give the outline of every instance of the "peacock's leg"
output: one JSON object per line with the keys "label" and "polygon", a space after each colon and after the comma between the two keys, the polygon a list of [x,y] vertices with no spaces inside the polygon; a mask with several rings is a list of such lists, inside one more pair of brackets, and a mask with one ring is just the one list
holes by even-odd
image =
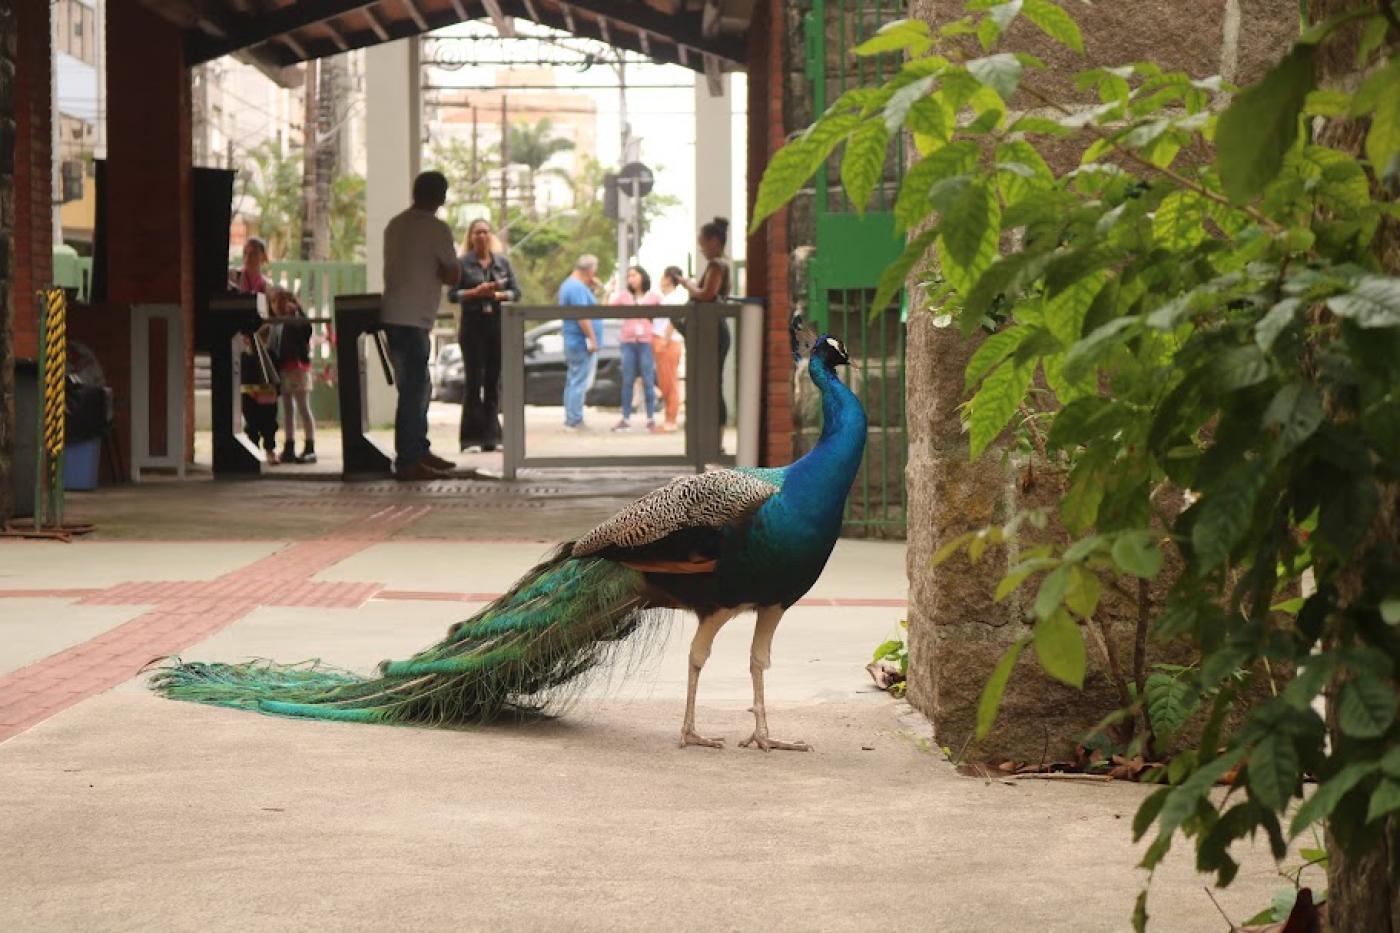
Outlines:
{"label": "peacock's leg", "polygon": [[695,731],[694,726],[696,697],[700,672],[709,656],[714,638],[718,631],[735,614],[725,609],[700,619],[697,630],[692,642],[689,655],[688,688],[686,707],[679,746],[698,745],[717,748],[723,747],[724,739],[700,736]]}
{"label": "peacock's leg", "polygon": [[753,683],[755,727],[752,735],[739,744],[743,747],[755,746],[767,752],[774,749],[783,750],[810,751],[812,747],[803,741],[785,742],[769,738],[764,697],[764,673],[771,665],[771,648],[773,636],[785,610],[779,606],[770,606],[758,610],[752,645],[750,669]]}

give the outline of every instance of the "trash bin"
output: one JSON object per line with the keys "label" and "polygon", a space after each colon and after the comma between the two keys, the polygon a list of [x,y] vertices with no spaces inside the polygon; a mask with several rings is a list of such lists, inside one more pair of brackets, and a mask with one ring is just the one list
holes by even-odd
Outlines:
{"label": "trash bin", "polygon": [[64,452],[64,488],[68,491],[89,491],[97,488],[100,462],[101,437],[67,443]]}
{"label": "trash bin", "polygon": [[65,431],[64,484],[66,490],[91,490],[97,488],[102,438],[106,433],[111,418],[110,390],[103,385],[85,384],[75,376],[68,376],[65,394]]}

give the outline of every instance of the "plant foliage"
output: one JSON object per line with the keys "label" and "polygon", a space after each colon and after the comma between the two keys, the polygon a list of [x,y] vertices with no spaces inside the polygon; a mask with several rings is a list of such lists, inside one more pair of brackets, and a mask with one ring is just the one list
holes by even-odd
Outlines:
{"label": "plant foliage", "polygon": [[[845,146],[841,179],[854,203],[864,204],[882,163],[874,144],[910,132],[917,150],[894,203],[897,224],[917,234],[883,278],[872,307],[883,307],[914,269],[937,264],[929,310],[983,341],[967,370],[966,426],[975,458],[1011,426],[1035,422],[1043,467],[1066,475],[1059,517],[1074,539],[1064,547],[1024,550],[995,595],[1033,587],[1034,629],[1009,649],[987,682],[978,713],[979,734],[989,730],[1016,660],[1029,644],[1048,673],[1072,685],[1084,679],[1084,629],[1097,611],[1101,577],[1157,578],[1170,549],[1180,560],[1167,600],[1151,607],[1155,637],[1188,639],[1199,651],[1199,664],[1153,674],[1139,699],[1160,740],[1198,711],[1205,724],[1200,748],[1175,759],[1133,822],[1136,838],[1157,829],[1142,865],[1155,868],[1179,832],[1195,841],[1198,867],[1226,885],[1236,873],[1231,842],[1261,832],[1279,858],[1289,839],[1323,819],[1344,850],[1372,845],[1383,817],[1400,809],[1400,733],[1396,716],[1400,647],[1400,562],[1394,529],[1400,454],[1400,283],[1378,259],[1379,244],[1397,239],[1400,144],[1400,62],[1391,10],[1373,6],[1314,27],[1255,85],[1239,90],[1144,62],[1088,69],[1077,76],[1078,99],[1061,102],[1038,90],[1038,58],[1000,47],[1002,33],[1019,16],[1076,52],[1084,48],[1073,19],[1049,0],[971,1],[967,16],[937,29],[913,20],[887,25],[856,54],[905,50],[906,62],[882,87],[851,89],[776,156],[758,191],[755,226],[794,195],[836,147]],[[1316,86],[1316,64],[1340,25],[1361,21],[1355,92]],[[1360,156],[1314,141],[1315,119],[1366,119]],[[1014,538],[1012,525],[948,541],[938,559]],[[1079,142],[1079,165],[1054,172],[1038,147]],[[1325,690],[1336,691],[1337,725],[1331,733],[1314,704]],[[1320,784],[1284,828],[1284,813],[1302,797],[1305,774]],[[1224,799],[1207,794],[1227,774],[1234,784]],[[1135,925],[1147,922],[1145,895],[1135,910]],[[1272,692],[1250,688],[1257,678],[1271,679]]]}

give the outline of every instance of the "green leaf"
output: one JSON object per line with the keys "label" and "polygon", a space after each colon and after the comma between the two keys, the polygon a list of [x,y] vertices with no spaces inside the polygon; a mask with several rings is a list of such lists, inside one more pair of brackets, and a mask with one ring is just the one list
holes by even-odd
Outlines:
{"label": "green leaf", "polygon": [[1268,360],[1257,346],[1249,345],[1230,349],[1216,358],[1210,368],[1219,391],[1228,392],[1258,384],[1268,378],[1270,370]]}
{"label": "green leaf", "polygon": [[988,16],[996,25],[1001,32],[1005,32],[1022,8],[1023,0],[1010,0],[1010,2],[1001,3],[988,9]]}
{"label": "green leaf", "polygon": [[1372,794],[1366,818],[1368,824],[1400,808],[1400,781],[1388,777],[1383,779]]}
{"label": "green leaf", "polygon": [[1384,599],[1380,604],[1379,610],[1383,620],[1386,624],[1393,625],[1400,624],[1400,597],[1392,597]]}
{"label": "green leaf", "polygon": [[894,208],[897,230],[903,231],[913,227],[925,218],[932,209],[929,194],[935,184],[947,178],[968,173],[975,167],[978,150],[975,144],[967,141],[956,141],[933,151],[911,167],[905,174]]}
{"label": "green leaf", "polygon": [[1400,278],[1369,275],[1361,278],[1350,293],[1333,296],[1327,300],[1327,307],[1340,317],[1350,319],[1363,328],[1387,328],[1400,326]]}
{"label": "green leaf", "polygon": [[1302,299],[1294,297],[1284,299],[1275,304],[1255,326],[1255,336],[1256,344],[1263,352],[1269,352],[1277,338],[1296,320],[1298,312],[1303,305]]}
{"label": "green leaf", "polygon": [[[904,86],[893,92],[883,109],[883,120],[886,130],[892,135],[903,125],[912,106],[917,102],[927,99],[927,95],[934,86],[937,79],[936,75],[929,75]],[[943,110],[935,105],[940,115]]]}
{"label": "green leaf", "polygon": [[1016,203],[1028,193],[1053,187],[1055,180],[1054,175],[1036,148],[1026,140],[1010,140],[997,146],[996,157],[1000,169],[999,180],[1003,199],[1009,205]]}
{"label": "green leaf", "polygon": [[1050,298],[1045,305],[1045,322],[1051,333],[1067,348],[1072,347],[1081,337],[1085,318],[1090,307],[1109,279],[1109,272],[1099,269],[1079,279]]}
{"label": "green leaf", "polygon": [[1352,99],[1351,95],[1334,89],[1321,88],[1311,91],[1306,97],[1303,109],[1304,114],[1328,117],[1342,117],[1347,115]]}
{"label": "green leaf", "polygon": [[1347,765],[1320,786],[1298,809],[1290,825],[1290,836],[1295,837],[1314,822],[1327,817],[1346,794],[1360,782],[1379,769],[1379,761],[1357,761]]}
{"label": "green leaf", "polygon": [[862,125],[847,142],[841,162],[840,171],[842,183],[853,206],[858,214],[863,214],[875,186],[883,174],[888,137],[884,122],[877,120],[871,120]]}
{"label": "green leaf", "polygon": [[1071,611],[1083,618],[1090,618],[1097,609],[1101,593],[1101,586],[1096,574],[1080,565],[1071,566],[1069,585],[1065,593],[1064,601]]}
{"label": "green leaf", "polygon": [[1296,749],[1288,736],[1272,732],[1255,746],[1248,759],[1247,772],[1249,787],[1264,805],[1275,811],[1282,811],[1290,800],[1297,784],[1300,768]]}
{"label": "green leaf", "polygon": [[1193,248],[1205,238],[1205,231],[1202,222],[1205,216],[1205,200],[1194,191],[1179,190],[1171,193],[1162,201],[1154,215],[1152,226],[1154,239],[1161,245],[1171,250],[1185,250]]}
{"label": "green leaf", "polygon": [[1153,728],[1162,739],[1168,739],[1181,729],[1199,705],[1200,697],[1188,680],[1163,673],[1154,673],[1147,677],[1144,686],[1146,696],[1148,716]]}
{"label": "green leaf", "polygon": [[1250,200],[1278,175],[1285,153],[1297,142],[1299,135],[1298,116],[1315,81],[1315,46],[1297,45],[1256,84],[1239,95],[1220,118],[1215,135],[1218,167],[1225,192],[1236,204]]}
{"label": "green leaf", "polygon": [[[940,102],[932,97],[921,97],[912,103],[904,120],[904,124],[911,132],[922,135],[941,142],[948,139],[951,119]],[[886,114],[888,119],[889,113],[887,109]]]}
{"label": "green leaf", "polygon": [[1061,136],[1067,135],[1070,130],[1054,120],[1039,116],[1031,115],[1021,116],[1009,128],[1008,133],[1022,133]]}
{"label": "green leaf", "polygon": [[1163,563],[1163,554],[1153,533],[1145,532],[1130,532],[1119,535],[1115,540],[1111,552],[1114,563],[1122,571],[1142,579],[1154,579],[1160,571]]}
{"label": "green leaf", "polygon": [[1372,478],[1366,475],[1352,475],[1339,485],[1328,490],[1320,506],[1317,535],[1345,556],[1358,544],[1369,527],[1379,504],[1379,494]]}
{"label": "green leaf", "polygon": [[874,36],[858,45],[853,51],[855,55],[865,57],[893,51],[909,49],[912,55],[916,56],[927,50],[931,45],[929,25],[925,21],[918,19],[903,19],[890,22],[881,27]]}
{"label": "green leaf", "polygon": [[1354,738],[1377,738],[1384,734],[1395,719],[1396,692],[1379,678],[1367,675],[1356,678],[1342,685],[1338,705],[1338,723],[1343,733]]}
{"label": "green leaf", "polygon": [[887,267],[881,275],[875,296],[870,307],[877,308],[887,307],[894,295],[904,288],[907,279],[912,269],[925,255],[938,236],[939,228],[933,227],[924,231],[909,241],[897,259]]}
{"label": "green leaf", "polygon": [[839,142],[855,130],[862,120],[857,114],[848,112],[825,115],[801,136],[789,142],[776,153],[763,174],[755,204],[749,231],[756,231],[763,221],[793,197],[817,170]]}
{"label": "green leaf", "polygon": [[1112,459],[1112,451],[1105,445],[1089,448],[1088,453],[1078,461],[1072,471],[1069,488],[1061,499],[1060,512],[1067,529],[1073,534],[1082,534],[1092,526],[1098,515],[1099,508],[1105,494],[1104,471],[1106,462]]}
{"label": "green leaf", "polygon": [[1080,31],[1073,18],[1057,5],[1049,0],[1026,0],[1023,9],[1024,15],[1051,38],[1067,46],[1082,55],[1085,51]]}
{"label": "green leaf", "polygon": [[1396,160],[1400,155],[1400,88],[1392,83],[1381,91],[1371,118],[1371,125],[1367,135],[1365,149],[1367,157],[1377,175],[1383,177],[1393,173]]}
{"label": "green leaf", "polygon": [[1027,639],[1022,638],[1010,646],[1003,654],[983,688],[979,700],[977,714],[976,737],[979,741],[986,737],[995,721],[1007,683],[1021,652],[1027,643]]}
{"label": "green leaf", "polygon": [[1019,325],[1000,331],[984,340],[970,359],[965,372],[965,391],[969,391],[992,369],[1013,353],[1035,329],[1026,325]]}
{"label": "green leaf", "polygon": [[971,458],[976,459],[1007,425],[1015,414],[1029,387],[1035,368],[1032,363],[1017,364],[1012,360],[1003,363],[987,377],[971,401],[970,436]]}
{"label": "green leaf", "polygon": [[1135,315],[1115,319],[1099,327],[1073,345],[1066,355],[1064,371],[1066,377],[1074,381],[1087,374],[1098,360],[1112,348],[1137,335],[1142,330],[1142,320]]}
{"label": "green leaf", "polygon": [[1171,791],[1170,787],[1161,787],[1147,796],[1140,805],[1134,816],[1132,823],[1132,842],[1139,842],[1160,812],[1162,807]]}
{"label": "green leaf", "polygon": [[1083,637],[1077,624],[1066,611],[1061,610],[1046,618],[1041,619],[1034,625],[1033,640],[1037,656],[1044,670],[1057,679],[1073,687],[1082,688],[1086,664],[1086,655]]}
{"label": "green leaf", "polygon": [[1321,400],[1311,386],[1305,383],[1293,382],[1282,386],[1271,401],[1264,415],[1263,424],[1266,429],[1276,431],[1275,454],[1279,459],[1285,456],[1309,438],[1323,422],[1324,414]]}
{"label": "green leaf", "polygon": [[1139,893],[1135,901],[1132,917],[1132,924],[1134,933],[1146,933],[1148,921],[1150,917],[1147,908],[1148,891],[1145,887]]}
{"label": "green leaf", "polygon": [[958,550],[967,544],[975,536],[975,532],[965,532],[954,537],[940,546],[930,560],[930,566],[936,567],[942,564]]}
{"label": "green leaf", "polygon": [[998,54],[971,60],[966,63],[967,71],[980,82],[996,91],[1004,101],[1014,93],[1024,67],[1014,54],[1007,53]]}
{"label": "green leaf", "polygon": [[1045,620],[1061,609],[1069,585],[1071,565],[1061,565],[1045,577],[1038,590],[1033,607],[1033,612],[1037,619]]}
{"label": "green leaf", "polygon": [[898,639],[891,639],[880,644],[875,650],[873,654],[872,662],[879,661],[885,658],[895,656],[903,649],[903,642]]}
{"label": "green leaf", "polygon": [[1267,478],[1263,464],[1257,461],[1250,461],[1237,466],[1217,488],[1207,491],[1199,504],[1200,512],[1192,528],[1192,540],[1197,564],[1204,572],[1225,563],[1236,543],[1242,538],[1252,519],[1256,499]]}
{"label": "green leaf", "polygon": [[939,252],[946,278],[961,292],[970,291],[982,274],[997,259],[1000,230],[1000,206],[995,193],[986,181],[969,184],[944,214],[940,227],[942,233]]}

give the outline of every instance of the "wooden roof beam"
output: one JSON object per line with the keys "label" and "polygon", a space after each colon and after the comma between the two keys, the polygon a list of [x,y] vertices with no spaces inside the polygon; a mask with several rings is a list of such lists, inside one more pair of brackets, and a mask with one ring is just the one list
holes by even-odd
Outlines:
{"label": "wooden roof beam", "polygon": [[[482,4],[493,23],[499,35],[505,38],[516,38],[516,32],[513,19],[506,16],[497,0],[482,0]],[[453,0],[454,6],[461,0]]]}
{"label": "wooden roof beam", "polygon": [[[566,14],[572,8],[595,17],[607,18],[615,25],[639,32],[644,31],[677,42],[684,42],[695,50],[742,67],[746,60],[743,38],[718,35],[707,39],[702,33],[703,27],[701,15],[695,14],[665,15],[647,6],[636,4],[621,5],[611,0],[568,0],[559,4]],[[568,31],[578,34],[571,24]],[[633,43],[639,49],[639,43]]]}
{"label": "wooden roof beam", "polygon": [[186,39],[187,62],[192,65],[198,64],[288,35],[298,30],[354,11],[372,7],[378,0],[300,0],[300,2],[256,16],[238,17],[228,35],[220,38],[193,34]]}

